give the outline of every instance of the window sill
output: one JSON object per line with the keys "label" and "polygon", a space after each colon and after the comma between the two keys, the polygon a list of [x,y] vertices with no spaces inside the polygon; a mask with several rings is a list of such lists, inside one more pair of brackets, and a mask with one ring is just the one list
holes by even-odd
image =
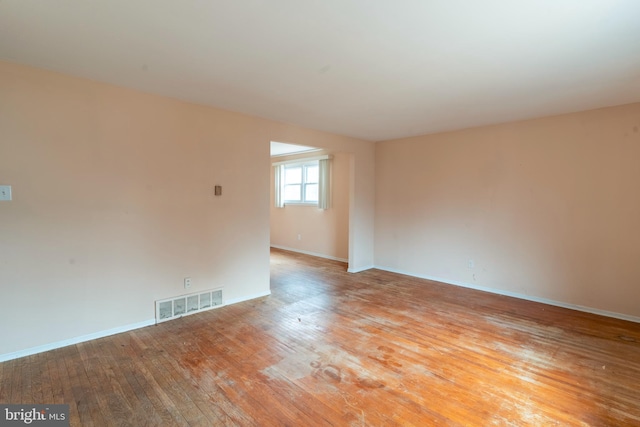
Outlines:
{"label": "window sill", "polygon": [[318,207],[318,203],[314,203],[296,202],[285,202],[284,205],[287,206],[303,206],[314,207]]}

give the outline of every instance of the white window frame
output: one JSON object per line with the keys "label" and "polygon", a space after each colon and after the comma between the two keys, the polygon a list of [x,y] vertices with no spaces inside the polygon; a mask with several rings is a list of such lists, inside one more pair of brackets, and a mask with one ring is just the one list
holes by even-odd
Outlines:
{"label": "white window frame", "polygon": [[[318,206],[318,200],[312,201],[307,200],[307,185],[315,185],[319,187],[319,179],[314,182],[307,182],[307,168],[311,167],[315,167],[319,169],[319,160],[312,160],[303,162],[287,164],[284,166],[285,170],[284,172],[286,178],[286,170],[289,169],[300,168],[301,174],[301,179],[300,183],[287,184],[286,179],[283,183],[284,190],[284,203],[287,204],[305,205]],[[290,185],[300,185],[300,199],[286,199],[286,188]]]}
{"label": "white window frame", "polygon": [[[276,177],[275,181],[276,189],[276,207],[283,207],[286,205],[292,205],[313,206],[325,209],[329,209],[329,186],[328,169],[321,164],[320,160],[330,161],[333,156],[329,155],[310,157],[271,163],[275,168]],[[290,167],[301,167],[303,176],[301,184],[301,200],[284,200],[286,183],[284,182],[285,178],[285,168]],[[318,166],[319,171],[318,182],[313,184],[318,184],[318,201],[310,202],[304,201],[305,173],[304,166],[310,165]]]}

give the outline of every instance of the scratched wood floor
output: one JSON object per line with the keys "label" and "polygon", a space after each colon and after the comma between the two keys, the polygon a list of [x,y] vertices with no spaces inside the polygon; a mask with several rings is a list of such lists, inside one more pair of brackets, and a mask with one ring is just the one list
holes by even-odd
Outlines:
{"label": "scratched wood floor", "polygon": [[232,425],[247,426],[386,426],[390,425],[537,426],[640,426],[640,325],[632,323],[475,291],[375,270],[349,275],[343,263],[272,250],[272,295],[173,321],[0,364],[0,403],[70,403],[71,425],[198,426]]}

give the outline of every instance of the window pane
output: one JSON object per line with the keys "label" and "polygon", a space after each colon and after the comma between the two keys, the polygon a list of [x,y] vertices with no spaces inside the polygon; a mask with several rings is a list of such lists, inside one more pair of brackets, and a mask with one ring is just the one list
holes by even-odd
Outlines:
{"label": "window pane", "polygon": [[318,202],[318,184],[307,184],[305,187],[305,201],[310,202]]}
{"label": "window pane", "polygon": [[287,185],[285,186],[284,199],[287,201],[301,201],[301,185],[299,184],[296,184],[292,185]]}
{"label": "window pane", "polygon": [[285,184],[300,184],[302,181],[302,168],[300,167],[289,167],[285,169]]}
{"label": "window pane", "polygon": [[318,165],[313,165],[315,166],[308,166],[305,168],[306,172],[306,177],[305,182],[310,183],[317,183],[319,179],[319,169]]}

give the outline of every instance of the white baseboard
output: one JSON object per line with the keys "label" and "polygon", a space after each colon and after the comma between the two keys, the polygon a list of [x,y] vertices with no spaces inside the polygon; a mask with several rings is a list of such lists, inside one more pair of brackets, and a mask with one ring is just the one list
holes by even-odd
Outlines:
{"label": "white baseboard", "polygon": [[270,290],[267,291],[237,298],[230,299],[225,301],[225,305],[229,305],[238,303],[258,298],[268,296],[271,294]]}
{"label": "white baseboard", "polygon": [[322,254],[287,247],[278,245],[273,245],[272,243],[271,247],[274,248],[303,254],[318,257],[337,261],[344,262],[348,262],[348,260],[343,258],[340,258]]}
{"label": "white baseboard", "polygon": [[[155,318],[144,321],[93,333],[69,339],[17,351],[12,353],[0,354],[0,362],[7,361],[40,353],[64,347],[121,333],[157,324]],[[227,300],[224,305],[228,305],[265,296],[270,295],[271,291],[267,291],[261,293],[233,299]]]}
{"label": "white baseboard", "polygon": [[154,325],[156,322],[156,318],[144,321],[93,333],[69,339],[47,344],[26,349],[10,353],[0,355],[0,362],[11,360],[68,346],[117,334],[148,326]]}
{"label": "white baseboard", "polygon": [[359,267],[349,268],[347,271],[347,272],[352,273],[357,273],[368,270],[376,267],[372,265],[370,266]]}
{"label": "white baseboard", "polygon": [[374,268],[386,271],[438,282],[450,285],[458,286],[482,291],[521,299],[579,311],[633,322],[640,323],[640,317],[583,306],[544,298],[486,287],[463,282],[455,281],[431,276],[419,275],[395,269],[379,266]]}

